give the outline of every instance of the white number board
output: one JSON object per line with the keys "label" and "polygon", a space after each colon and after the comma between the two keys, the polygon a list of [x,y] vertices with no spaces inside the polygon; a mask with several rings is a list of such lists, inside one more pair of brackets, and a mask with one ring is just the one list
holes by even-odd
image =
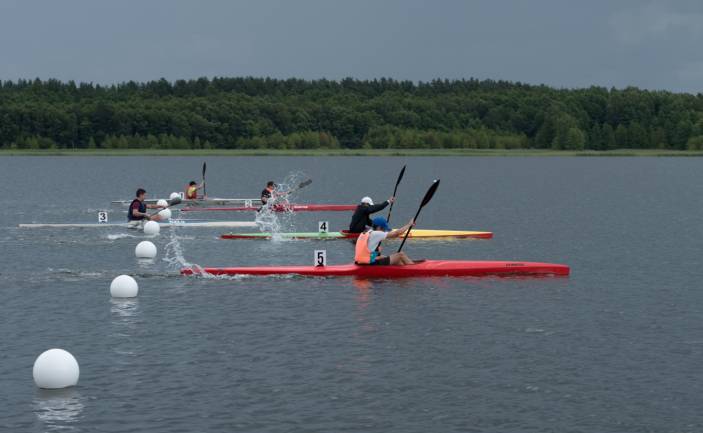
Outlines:
{"label": "white number board", "polygon": [[319,221],[318,224],[318,232],[321,233],[328,233],[329,229],[329,225],[328,221]]}
{"label": "white number board", "polygon": [[106,211],[99,211],[98,214],[98,223],[108,223],[108,212]]}
{"label": "white number board", "polygon": [[314,265],[317,266],[326,266],[327,262],[326,257],[326,250],[315,250],[314,253]]}

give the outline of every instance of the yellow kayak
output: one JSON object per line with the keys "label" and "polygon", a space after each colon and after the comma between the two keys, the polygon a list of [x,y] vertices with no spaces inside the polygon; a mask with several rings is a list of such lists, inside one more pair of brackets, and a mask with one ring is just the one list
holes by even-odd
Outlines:
{"label": "yellow kayak", "polygon": [[[484,231],[436,230],[412,229],[408,237],[411,238],[466,238],[489,239],[493,237],[493,233]],[[343,231],[341,232],[310,232],[288,233],[280,233],[275,236],[286,239],[355,239],[360,234]],[[272,233],[232,233],[220,235],[222,239],[271,239]]]}

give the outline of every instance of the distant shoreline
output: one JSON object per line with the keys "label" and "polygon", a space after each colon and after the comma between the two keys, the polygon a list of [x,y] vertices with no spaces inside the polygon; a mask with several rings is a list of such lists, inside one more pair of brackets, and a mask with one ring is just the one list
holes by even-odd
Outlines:
{"label": "distant shoreline", "polygon": [[446,157],[451,156],[474,157],[625,157],[703,157],[703,151],[681,151],[661,149],[626,149],[602,151],[594,151],[590,150],[578,151],[539,149],[314,149],[310,150],[248,149],[78,149],[47,149],[41,150],[31,149],[0,149],[0,157],[7,156],[175,156],[282,156],[296,156],[300,157],[323,156],[391,156],[425,157],[432,156]]}

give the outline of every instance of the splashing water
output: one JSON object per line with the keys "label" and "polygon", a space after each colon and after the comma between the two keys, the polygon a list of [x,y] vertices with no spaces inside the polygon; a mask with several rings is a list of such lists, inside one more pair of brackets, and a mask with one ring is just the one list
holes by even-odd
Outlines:
{"label": "splashing water", "polygon": [[[280,235],[283,228],[292,229],[293,225],[292,220],[292,211],[288,209],[288,205],[293,202],[297,192],[298,186],[306,177],[303,172],[292,172],[281,182],[277,184],[276,192],[256,214],[255,220],[261,232],[270,232],[272,241],[284,241],[285,239]],[[285,208],[285,212],[278,212],[274,209],[281,206]]]}
{"label": "splashing water", "polygon": [[192,237],[184,237],[177,235],[177,227],[171,227],[169,233],[170,239],[165,248],[165,255],[163,259],[171,268],[178,270],[182,268],[191,268],[194,272],[197,275],[204,278],[216,278],[216,276],[205,272],[203,267],[197,264],[192,263],[185,259],[182,246],[179,241],[182,239],[192,239]]}
{"label": "splashing water", "polygon": [[176,227],[170,227],[169,233],[170,239],[165,248],[165,254],[163,261],[167,262],[172,267],[178,269],[185,267],[191,267],[195,266],[186,260],[183,254],[183,249],[180,243],[180,237],[178,236]]}

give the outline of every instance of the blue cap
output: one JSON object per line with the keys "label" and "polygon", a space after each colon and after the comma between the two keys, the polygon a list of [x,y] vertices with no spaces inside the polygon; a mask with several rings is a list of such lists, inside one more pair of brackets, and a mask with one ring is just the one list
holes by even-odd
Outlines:
{"label": "blue cap", "polygon": [[381,229],[384,231],[390,231],[390,227],[388,225],[386,218],[382,217],[375,217],[372,221],[372,225]]}

